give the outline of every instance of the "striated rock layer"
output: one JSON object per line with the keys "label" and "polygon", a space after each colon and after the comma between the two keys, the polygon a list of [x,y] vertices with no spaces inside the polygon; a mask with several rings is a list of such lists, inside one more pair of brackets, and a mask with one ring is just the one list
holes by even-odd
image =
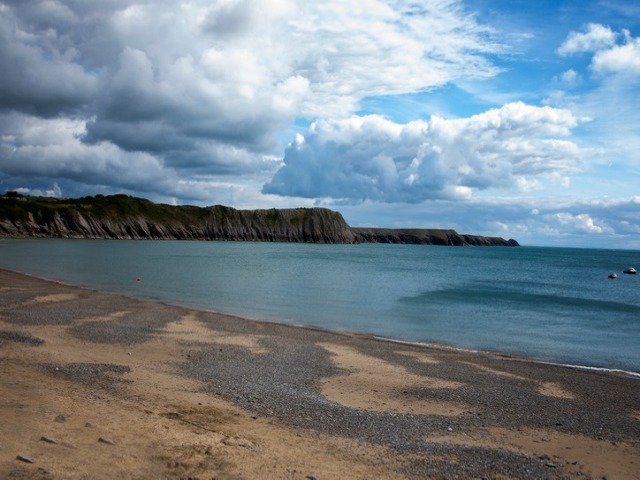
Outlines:
{"label": "striated rock layer", "polygon": [[500,237],[490,237],[464,234],[460,234],[451,229],[396,229],[374,228],[350,228],[359,243],[383,243],[406,244],[441,245],[458,246],[519,246],[518,242],[513,239],[506,240]]}
{"label": "striated rock layer", "polygon": [[252,210],[237,210],[226,206],[200,207],[155,204],[147,200],[122,195],[87,197],[79,199],[59,199],[29,198],[7,195],[0,198],[0,237],[39,237],[116,239],[223,240],[320,243],[339,244],[364,243],[390,243],[438,245],[517,246],[518,242],[501,238],[459,234],[453,230],[352,228],[345,221],[340,213],[324,208],[307,208]]}

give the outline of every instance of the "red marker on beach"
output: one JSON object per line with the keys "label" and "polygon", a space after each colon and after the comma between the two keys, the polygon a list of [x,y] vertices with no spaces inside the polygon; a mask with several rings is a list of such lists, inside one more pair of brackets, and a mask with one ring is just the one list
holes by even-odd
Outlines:
{"label": "red marker on beach", "polygon": [[60,285],[60,281],[58,280],[56,280],[55,283],[56,285]]}
{"label": "red marker on beach", "polygon": [[140,277],[137,277],[137,282],[140,283],[141,279]]}

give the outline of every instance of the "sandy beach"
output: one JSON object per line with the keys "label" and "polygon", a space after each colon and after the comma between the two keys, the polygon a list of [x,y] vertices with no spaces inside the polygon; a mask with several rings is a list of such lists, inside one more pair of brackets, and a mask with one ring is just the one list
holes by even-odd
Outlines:
{"label": "sandy beach", "polygon": [[249,320],[74,287],[0,270],[0,478],[78,479],[111,478],[285,479],[386,478],[640,479],[640,380],[629,376],[542,364],[504,355],[382,341],[362,335],[334,333]]}

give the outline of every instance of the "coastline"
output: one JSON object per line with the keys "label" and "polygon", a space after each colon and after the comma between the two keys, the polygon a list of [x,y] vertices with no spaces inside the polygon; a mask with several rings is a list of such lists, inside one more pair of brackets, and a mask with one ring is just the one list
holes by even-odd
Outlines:
{"label": "coastline", "polygon": [[[164,242],[57,240],[8,241],[2,267],[94,288],[255,319],[267,319],[281,323],[309,325],[332,330],[343,330],[412,341],[426,342],[514,354],[551,362],[611,368],[640,372],[637,344],[640,337],[637,279],[626,276],[615,283],[606,278],[611,265],[634,264],[635,256],[604,255],[590,261],[591,250],[581,254],[568,249],[466,249],[383,245],[339,246],[234,242]],[[570,257],[575,268],[561,268]],[[572,278],[585,278],[580,288]],[[398,267],[407,277],[399,277]]]}
{"label": "coastline", "polygon": [[520,246],[516,240],[458,233],[450,229],[407,229],[361,228],[349,226],[339,212],[320,207],[300,208],[240,210],[220,205],[204,207],[156,204],[146,199],[119,194],[115,195],[67,199],[0,195],[0,237],[17,238],[22,237],[45,238],[194,240],[227,240],[334,244],[379,243],[468,246]]}
{"label": "coastline", "polygon": [[[371,334],[371,338],[385,342],[396,343],[402,345],[439,349],[464,353],[484,355],[501,357],[506,360],[552,366],[585,371],[591,371],[606,374],[611,374],[627,376],[631,378],[636,378],[640,380],[640,372],[616,368],[612,368],[548,361],[529,357],[522,355],[494,350],[488,350],[474,349],[430,342],[420,342],[383,337]],[[302,325],[297,328],[309,328]]]}
{"label": "coastline", "polygon": [[[497,356],[514,361],[528,362],[580,370],[622,375],[640,379],[640,371],[636,371],[613,367],[605,367],[575,363],[566,363],[527,356],[526,354],[502,351],[495,349],[483,349],[471,348],[450,344],[427,341],[418,341],[396,338],[355,330],[325,328],[310,324],[286,322],[254,316],[244,316],[240,314],[212,309],[201,306],[184,304],[142,295],[129,294],[118,291],[104,291],[92,286],[62,282],[66,285],[90,291],[101,292],[116,295],[122,295],[175,307],[200,311],[235,318],[239,320],[263,323],[268,325],[287,326],[341,335],[367,337],[376,340],[404,345],[451,351],[457,351],[465,353]],[[56,282],[54,278],[20,271],[0,266],[0,272],[5,271],[49,282]]]}
{"label": "coastline", "polygon": [[[0,383],[6,399],[0,404],[0,424],[6,425],[0,445],[0,478],[97,478],[154,476],[160,478],[251,478],[258,475],[268,478],[467,478],[472,477],[535,478],[637,478],[640,449],[640,401],[637,395],[638,379],[612,372],[589,371],[486,352],[477,352],[252,320],[65,285],[0,269]],[[34,464],[16,459],[18,455],[34,460]]]}

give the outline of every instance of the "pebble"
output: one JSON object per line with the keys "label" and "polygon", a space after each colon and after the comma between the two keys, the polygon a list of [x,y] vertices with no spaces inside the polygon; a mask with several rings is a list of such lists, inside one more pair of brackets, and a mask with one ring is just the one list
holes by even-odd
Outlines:
{"label": "pebble", "polygon": [[233,438],[228,438],[224,439],[222,443],[227,446],[238,447],[246,448],[251,450],[255,448],[253,443],[246,439],[242,438],[235,437]]}
{"label": "pebble", "polygon": [[66,417],[63,415],[57,415],[54,420],[59,423],[64,423],[66,421]]}
{"label": "pebble", "polygon": [[105,437],[99,437],[98,442],[103,443],[110,445],[115,445],[113,441]]}
{"label": "pebble", "polygon": [[57,444],[58,442],[54,439],[50,437],[46,436],[43,436],[39,439],[42,441],[53,444]]}
{"label": "pebble", "polygon": [[31,464],[35,463],[34,460],[27,456],[21,455],[17,455],[17,459],[26,463],[31,463]]}

